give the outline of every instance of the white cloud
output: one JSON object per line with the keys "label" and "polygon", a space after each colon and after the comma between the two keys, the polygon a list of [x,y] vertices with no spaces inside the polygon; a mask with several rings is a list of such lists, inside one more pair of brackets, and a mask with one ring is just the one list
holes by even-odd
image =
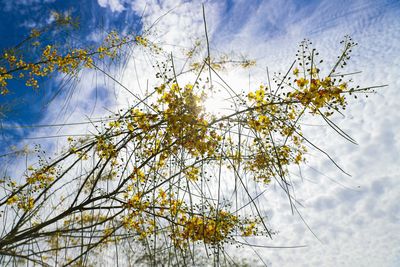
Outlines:
{"label": "white cloud", "polygon": [[[181,0],[177,1],[172,0],[160,1],[144,1],[141,0],[132,2],[132,9],[139,15],[143,15],[144,28],[147,29],[154,26],[159,41],[173,49],[179,49],[179,47],[189,47],[193,44],[194,38],[204,37],[204,28],[201,2],[197,1],[185,1]],[[208,28],[208,32],[212,34],[218,23],[219,15],[221,12],[222,5],[216,1],[206,4]]]}
{"label": "white cloud", "polygon": [[[400,85],[398,74],[400,70],[400,45],[397,41],[400,35],[396,29],[400,27],[398,18],[400,14],[400,6],[393,2],[357,1],[326,1],[298,8],[293,1],[283,3],[278,1],[266,2],[261,1],[247,18],[239,18],[246,23],[235,29],[228,24],[239,24],[233,18],[227,19],[228,23],[221,22],[220,30],[228,29],[219,40],[218,46],[242,50],[259,59],[259,67],[268,66],[270,70],[281,71],[285,70],[293,59],[297,43],[306,37],[311,39],[324,57],[334,60],[339,48],[338,41],[346,34],[350,34],[359,44],[350,63],[350,68],[364,71],[354,78],[364,85],[390,84],[367,100],[351,101],[344,120],[338,117],[334,120],[347,132],[359,142],[358,146],[348,144],[331,130],[310,127],[305,131],[317,144],[331,154],[336,161],[347,171],[352,174],[351,178],[343,176],[328,160],[316,152],[310,152],[316,156],[309,159],[310,164],[325,175],[320,174],[307,168],[303,170],[304,182],[296,181],[296,196],[305,207],[299,209],[309,225],[323,243],[318,242],[297,216],[292,216],[285,199],[280,193],[270,190],[265,201],[270,210],[272,227],[279,232],[275,240],[267,242],[272,245],[307,244],[308,248],[291,250],[286,249],[278,250],[257,249],[272,266],[395,266],[399,264],[399,254],[400,240],[395,233],[400,232],[398,198],[400,190],[398,183],[400,161],[398,157],[400,134],[400,116],[397,111],[399,96],[397,89]],[[244,3],[237,1],[230,12],[234,14],[244,8]],[[231,76],[232,85],[237,83]],[[330,176],[333,182],[323,175]]]}
{"label": "white cloud", "polygon": [[123,4],[124,3],[118,0],[98,0],[98,4],[102,7],[106,8],[110,8],[112,12],[121,12],[125,9]]}

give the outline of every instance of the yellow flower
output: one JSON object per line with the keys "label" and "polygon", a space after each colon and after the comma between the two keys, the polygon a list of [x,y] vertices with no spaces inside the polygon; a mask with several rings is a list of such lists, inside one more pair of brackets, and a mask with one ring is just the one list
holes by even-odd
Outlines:
{"label": "yellow flower", "polygon": [[131,132],[135,131],[134,130],[134,128],[132,124],[130,123],[127,124],[127,129]]}
{"label": "yellow flower", "polygon": [[257,223],[253,222],[251,224],[244,228],[242,233],[244,237],[245,236],[250,236],[254,234],[255,234],[255,230],[256,224]]}
{"label": "yellow flower", "polygon": [[186,177],[188,179],[192,181],[197,181],[199,177],[198,178],[199,170],[200,169],[193,167],[189,167],[187,171],[185,171]]}
{"label": "yellow flower", "polygon": [[260,102],[264,99],[265,93],[265,92],[264,88],[261,88],[255,92],[255,97],[256,101]]}
{"label": "yellow flower", "polygon": [[250,92],[250,94],[249,92],[247,96],[249,100],[255,99],[255,95],[254,92]]}
{"label": "yellow flower", "polygon": [[301,78],[296,81],[296,82],[299,87],[302,88],[306,85],[308,84],[308,80],[304,79],[305,78]]}
{"label": "yellow flower", "polygon": [[16,195],[11,196],[13,197],[8,198],[7,203],[6,201],[7,205],[11,205],[15,203],[19,200],[19,197]]}

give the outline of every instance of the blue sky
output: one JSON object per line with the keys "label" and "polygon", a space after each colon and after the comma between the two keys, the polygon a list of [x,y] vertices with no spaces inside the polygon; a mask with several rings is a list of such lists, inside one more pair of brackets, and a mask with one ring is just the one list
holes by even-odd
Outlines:
{"label": "blue sky", "polygon": [[[71,33],[73,37],[83,40],[88,44],[92,44],[91,40],[84,38],[94,32],[93,29],[101,29],[105,32],[115,29],[120,31],[125,30],[132,32],[138,32],[141,28],[140,20],[137,14],[133,12],[122,12],[116,13],[107,8],[103,8],[95,1],[2,1],[3,8],[0,11],[2,22],[0,26],[0,34],[2,38],[1,49],[6,49],[14,46],[29,35],[32,28],[38,28],[47,25],[52,11],[56,11],[61,13],[68,12],[75,18],[79,19],[80,25],[79,30],[73,31]],[[3,118],[3,123],[10,122],[17,122],[23,124],[36,124],[42,119],[48,103],[54,96],[57,91],[58,84],[46,79],[40,86],[40,90],[34,91],[24,87],[23,83],[14,83],[10,86],[16,88],[12,93],[2,99],[13,112],[7,112],[6,118]],[[46,42],[51,43],[51,39]],[[45,45],[46,41],[42,43]]]}
{"label": "blue sky", "polygon": [[[248,87],[250,76],[252,86],[264,81],[266,66],[272,72],[285,71],[292,61],[299,43],[304,38],[311,39],[328,63],[334,61],[340,49],[339,41],[349,33],[358,44],[348,69],[363,72],[355,77],[360,84],[369,85],[389,84],[367,99],[352,101],[345,118],[338,116],[334,120],[358,142],[357,146],[347,143],[326,127],[305,129],[317,144],[329,152],[352,177],[343,176],[329,161],[314,151],[310,151],[310,159],[303,171],[304,180],[295,180],[297,198],[302,202],[301,213],[321,241],[316,240],[299,217],[291,214],[286,200],[280,191],[271,187],[264,199],[265,212],[270,218],[270,226],[280,233],[275,239],[268,241],[268,245],[276,246],[307,245],[305,249],[256,249],[270,266],[400,266],[400,201],[400,187],[398,182],[400,178],[400,116],[398,111],[400,81],[400,2],[395,0],[381,1],[370,0],[360,1],[278,1],[223,0],[217,1],[205,1],[212,52],[227,51],[257,59],[257,67],[246,73],[235,71],[224,76],[236,90]],[[112,29],[140,31],[168,12],[156,26],[156,40],[173,53],[179,54],[182,48],[189,48],[194,39],[204,37],[200,2],[163,0],[155,1],[104,0],[92,1],[21,0],[2,1],[0,32],[3,49],[18,42],[37,22],[46,23],[50,10],[67,11],[80,18],[81,28],[75,35],[87,42],[101,24],[107,30]],[[84,121],[89,117],[101,117],[132,102],[126,94],[104,78],[93,81],[94,73],[87,71],[83,73],[68,104],[62,97],[68,95],[65,91],[51,102],[47,103],[58,87],[56,82],[45,82],[38,92],[18,87],[14,94],[0,100],[1,105],[6,104],[11,106],[12,112],[2,119],[2,124],[16,126]],[[22,147],[25,141],[20,139],[61,134],[82,133],[89,129],[75,126],[74,127],[4,130],[1,149],[5,151],[12,144]],[[150,64],[145,57],[138,56],[129,60],[124,75],[120,77],[122,83],[137,90],[138,94],[154,73],[148,71]],[[56,151],[64,142],[62,138],[34,140]],[[67,113],[59,111],[66,104]],[[243,254],[254,256],[250,250]]]}

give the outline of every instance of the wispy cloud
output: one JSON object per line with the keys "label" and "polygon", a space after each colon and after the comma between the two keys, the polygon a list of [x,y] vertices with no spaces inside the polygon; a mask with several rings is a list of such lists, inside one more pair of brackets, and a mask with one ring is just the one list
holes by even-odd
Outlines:
{"label": "wispy cloud", "polygon": [[352,178],[345,177],[317,152],[310,152],[315,156],[310,158],[309,164],[325,175],[308,168],[303,169],[303,182],[296,182],[296,196],[305,207],[299,208],[306,221],[322,243],[313,236],[298,216],[292,216],[284,199],[272,189],[265,200],[269,208],[266,214],[273,214],[270,225],[279,232],[273,244],[307,244],[309,248],[294,250],[258,250],[274,266],[394,266],[400,264],[397,255],[400,242],[395,233],[400,231],[398,212],[400,207],[396,199],[400,191],[398,184],[400,159],[396,156],[400,150],[399,141],[400,117],[396,111],[396,104],[399,100],[397,89],[400,85],[398,79],[400,46],[398,42],[399,34],[395,29],[400,27],[399,17],[400,7],[396,1],[325,1],[302,5],[288,1],[257,1],[252,8],[253,12],[238,16],[232,16],[242,10],[249,10],[243,2],[234,2],[228,14],[222,14],[226,19],[221,21],[219,28],[222,32],[216,35],[219,47],[230,47],[235,50],[240,49],[259,59],[258,66],[282,72],[294,58],[297,43],[304,37],[310,38],[325,58],[331,58],[326,66],[333,61],[338,53],[338,43],[345,34],[350,34],[359,44],[350,63],[351,69],[364,71],[355,79],[362,84],[390,84],[366,101],[351,101],[350,108],[346,111],[347,119],[335,118],[337,123],[359,142],[358,146],[348,144],[335,135],[334,131],[318,131],[313,128],[306,130],[316,143],[330,153],[339,164],[352,174]]}

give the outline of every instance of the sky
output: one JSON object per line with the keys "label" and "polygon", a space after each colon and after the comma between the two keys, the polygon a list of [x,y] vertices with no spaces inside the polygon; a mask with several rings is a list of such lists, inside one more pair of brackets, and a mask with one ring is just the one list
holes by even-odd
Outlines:
{"label": "sky", "polygon": [[[393,0],[333,1],[222,0],[218,1],[204,1],[211,49],[211,53],[219,54],[225,52],[256,59],[258,66],[245,72],[236,70],[222,74],[234,89],[239,91],[265,81],[267,67],[271,73],[287,70],[294,58],[299,43],[305,38],[310,39],[328,64],[334,61],[340,50],[340,41],[347,33],[358,43],[349,65],[349,71],[363,71],[353,78],[361,85],[388,85],[366,99],[353,99],[343,116],[335,116],[334,121],[357,141],[358,145],[350,144],[328,127],[320,126],[321,121],[312,121],[304,130],[318,146],[328,152],[351,177],[344,175],[326,158],[314,151],[310,151],[309,160],[302,170],[303,179],[295,179],[296,196],[303,206],[298,208],[307,224],[298,216],[291,213],[287,200],[279,188],[272,186],[259,201],[269,218],[268,224],[279,234],[262,245],[277,246],[307,245],[305,248],[291,249],[254,248],[268,266],[400,266],[400,186],[398,182],[400,178],[400,116],[398,111],[400,99],[400,30],[400,2]],[[67,11],[80,18],[81,26],[78,37],[88,41],[95,41],[101,34],[98,29],[142,32],[156,21],[152,38],[177,57],[177,64],[183,64],[178,55],[198,38],[204,38],[204,28],[200,1],[159,0],[149,1],[113,0],[67,1],[45,0],[3,0],[0,12],[2,20],[0,26],[1,48],[6,48],[16,43],[34,27],[47,22],[50,10]],[[17,90],[9,97],[0,99],[0,104],[9,106],[11,111],[1,118],[2,127],[1,152],[5,154],[12,144],[20,147],[28,143],[36,142],[54,151],[63,146],[65,138],[42,138],[38,137],[85,133],[88,129],[83,126],[22,128],[26,125],[40,125],[83,121],[108,115],[111,111],[135,102],[127,93],[107,79],[93,79],[95,72],[85,71],[81,74],[79,83],[56,96],[57,84],[48,81],[36,92]],[[144,55],[128,59],[124,73],[117,72],[122,83],[140,95],[144,93],[147,81],[155,74],[148,71],[151,64]],[[255,257],[252,249],[246,249],[244,255]],[[210,107],[218,107],[218,102],[211,102]],[[259,245],[260,241],[256,239],[248,241]]]}

